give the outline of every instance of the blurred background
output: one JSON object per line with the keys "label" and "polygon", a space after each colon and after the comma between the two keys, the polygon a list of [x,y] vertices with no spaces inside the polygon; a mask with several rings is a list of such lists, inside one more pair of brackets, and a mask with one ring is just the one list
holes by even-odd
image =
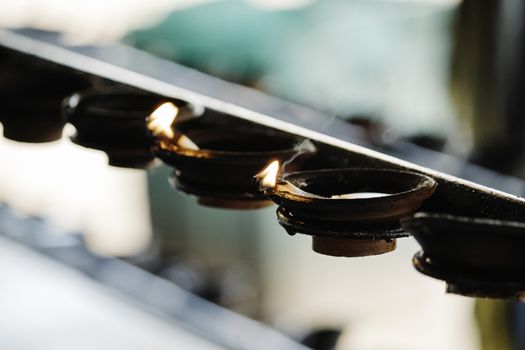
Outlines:
{"label": "blurred background", "polygon": [[[444,0],[244,0],[162,0],[70,1],[56,0],[0,2],[0,26],[4,28],[28,27],[60,32],[65,42],[75,45],[104,45],[117,41],[229,81],[253,87],[274,96],[310,107],[364,128],[378,148],[406,141],[462,158],[506,174],[522,177],[523,130],[520,98],[515,97],[523,82],[520,62],[523,7],[519,1],[484,2]],[[294,339],[317,349],[397,350],[424,349],[520,349],[520,307],[511,303],[482,302],[444,293],[444,284],[417,273],[409,262],[419,247],[413,239],[399,240],[396,252],[369,258],[341,259],[314,254],[307,236],[288,237],[275,220],[275,207],[254,211],[229,211],[198,206],[194,199],[172,189],[167,180],[172,169],[161,164],[146,171],[108,167],[105,153],[76,146],[67,138],[73,131],[69,125],[62,140],[38,145],[0,139],[0,199],[8,209],[25,220],[36,220],[79,239],[95,257],[114,257],[159,276],[207,300],[268,325]],[[127,298],[104,291],[54,262],[35,257],[22,248],[0,240],[0,278],[4,283],[0,322],[0,347],[8,349],[167,348],[220,348],[180,327],[176,327],[134,308]]]}

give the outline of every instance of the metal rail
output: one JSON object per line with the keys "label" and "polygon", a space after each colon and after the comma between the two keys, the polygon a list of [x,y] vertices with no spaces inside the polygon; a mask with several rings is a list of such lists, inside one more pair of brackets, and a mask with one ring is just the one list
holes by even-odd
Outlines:
{"label": "metal rail", "polygon": [[69,234],[53,227],[45,220],[21,215],[0,202],[0,238],[6,238],[20,243],[52,259],[70,266],[96,281],[119,292],[117,297],[130,300],[136,306],[148,312],[155,314],[169,323],[183,327],[225,348],[234,350],[263,349],[307,350],[308,348],[298,343],[275,330],[259,322],[252,320],[216,305],[186,291],[169,281],[136,267],[125,261],[116,258],[93,255],[85,246],[82,239],[77,235]]}
{"label": "metal rail", "polygon": [[[368,167],[382,167],[411,170],[429,175],[439,182],[438,190],[426,205],[426,210],[472,216],[490,217],[509,220],[525,220],[525,200],[515,195],[525,194],[525,183],[519,179],[498,174],[447,155],[406,144],[399,144],[389,151],[392,155],[383,153],[369,148],[362,134],[355,128],[343,121],[332,118],[322,113],[274,98],[252,89],[227,82],[159,58],[147,53],[122,45],[72,47],[63,43],[58,34],[33,30],[0,30],[0,45],[41,59],[124,84],[136,87],[166,96],[188,100],[225,113],[263,125],[308,138],[346,152],[347,164]],[[401,156],[404,160],[393,155]]]}

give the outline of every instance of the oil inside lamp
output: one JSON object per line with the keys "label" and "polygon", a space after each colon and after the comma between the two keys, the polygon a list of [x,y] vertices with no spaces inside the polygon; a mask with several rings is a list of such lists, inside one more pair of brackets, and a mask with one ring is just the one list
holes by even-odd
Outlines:
{"label": "oil inside lamp", "polygon": [[372,198],[383,197],[389,195],[385,193],[373,192],[357,192],[355,193],[350,193],[338,195],[333,195],[329,198],[336,199],[357,199]]}
{"label": "oil inside lamp", "polygon": [[258,175],[261,186],[272,200],[279,205],[277,216],[279,222],[289,234],[303,233],[313,236],[313,250],[322,254],[336,256],[360,256],[382,254],[395,249],[397,238],[408,235],[400,226],[399,219],[414,212],[433,192],[437,184],[433,179],[420,174],[402,171],[381,169],[334,169],[294,172],[278,178],[279,164],[274,161]]}

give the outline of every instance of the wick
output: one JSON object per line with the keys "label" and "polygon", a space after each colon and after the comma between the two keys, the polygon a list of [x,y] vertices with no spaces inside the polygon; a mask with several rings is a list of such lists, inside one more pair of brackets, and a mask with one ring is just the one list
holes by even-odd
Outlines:
{"label": "wick", "polygon": [[157,136],[157,141],[161,148],[173,151],[178,149],[183,148],[196,151],[200,149],[192,140],[183,134],[182,134],[175,138],[170,138],[163,135],[161,136]]}
{"label": "wick", "polygon": [[275,187],[275,189],[280,191],[287,192],[298,195],[310,198],[324,199],[328,198],[311,193],[307,192],[290,183],[291,182],[284,181],[280,181],[282,182],[277,183]]}

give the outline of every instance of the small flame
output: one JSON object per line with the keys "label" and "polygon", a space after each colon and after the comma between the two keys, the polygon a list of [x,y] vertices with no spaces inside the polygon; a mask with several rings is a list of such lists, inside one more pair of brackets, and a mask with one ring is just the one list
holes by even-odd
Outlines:
{"label": "small flame", "polygon": [[256,175],[255,174],[255,178],[259,180],[261,189],[274,188],[276,185],[278,172],[280,167],[279,161],[275,160],[275,161],[271,162],[267,167]]}
{"label": "small flame", "polygon": [[170,139],[174,138],[174,132],[171,126],[173,123],[179,112],[179,108],[170,102],[166,102],[160,106],[148,117],[147,122],[147,126],[154,136],[164,137]]}

